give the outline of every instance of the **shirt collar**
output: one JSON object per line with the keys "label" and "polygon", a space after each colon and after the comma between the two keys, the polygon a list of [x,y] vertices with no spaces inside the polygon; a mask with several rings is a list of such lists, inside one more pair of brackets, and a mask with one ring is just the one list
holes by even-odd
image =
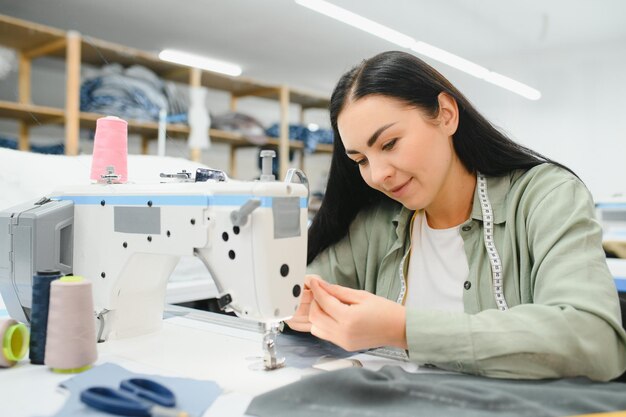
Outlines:
{"label": "shirt collar", "polygon": [[[506,197],[509,191],[511,183],[511,175],[504,175],[506,176],[495,177],[485,176],[487,183],[487,194],[493,210],[495,224],[499,224],[505,222],[507,209]],[[471,215],[471,218],[482,221],[483,217],[481,209],[481,204],[479,198],[479,192],[478,187],[476,187]]]}
{"label": "shirt collar", "polygon": [[396,232],[397,236],[405,236],[405,232],[410,222],[414,212],[413,210],[410,210],[403,206],[399,209],[391,221],[396,228]]}
{"label": "shirt collar", "polygon": [[[494,223],[499,224],[505,222],[507,209],[506,197],[509,191],[511,184],[511,175],[496,177],[485,176],[487,183],[487,192],[492,208],[494,215]],[[402,207],[391,220],[396,228],[396,232],[398,236],[403,236],[405,231],[409,224],[415,211]],[[477,186],[474,195],[471,217],[482,222],[483,218],[480,204],[478,187]]]}

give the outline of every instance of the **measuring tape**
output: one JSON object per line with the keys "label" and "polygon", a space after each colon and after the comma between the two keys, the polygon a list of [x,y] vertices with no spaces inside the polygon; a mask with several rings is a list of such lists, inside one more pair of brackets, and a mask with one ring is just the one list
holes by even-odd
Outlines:
{"label": "measuring tape", "polygon": [[483,219],[484,243],[489,257],[492,274],[492,279],[493,291],[497,307],[501,311],[505,311],[509,309],[504,296],[503,285],[503,277],[502,264],[493,237],[493,212],[490,201],[487,194],[487,183],[485,178],[482,174],[478,173],[477,178],[479,197]]}

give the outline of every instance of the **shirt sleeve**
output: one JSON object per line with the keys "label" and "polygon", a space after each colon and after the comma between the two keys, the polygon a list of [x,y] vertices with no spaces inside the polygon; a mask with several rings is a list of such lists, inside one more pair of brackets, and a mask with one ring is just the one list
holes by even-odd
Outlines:
{"label": "shirt sleeve", "polygon": [[357,274],[357,270],[351,236],[347,233],[341,240],[322,251],[307,267],[307,274],[316,274],[329,283],[336,284],[352,288],[359,289]]}
{"label": "shirt sleeve", "polygon": [[319,275],[328,282],[355,289],[366,290],[376,294],[382,261],[398,240],[392,221],[398,211],[397,206],[388,204],[380,204],[359,212],[350,226],[347,234],[343,238],[320,253],[307,267],[307,273]]}
{"label": "shirt sleeve", "polygon": [[601,245],[601,228],[594,218],[594,206],[590,194],[581,182],[573,178],[555,186],[548,192],[524,202],[527,215],[525,220],[529,253],[532,260],[527,279],[531,281],[533,302],[517,305],[504,312],[495,309],[485,310],[476,314],[407,311],[407,340],[411,359],[419,363],[431,363],[446,369],[503,378],[549,378],[585,376],[595,380],[610,380],[620,375],[626,367],[626,335],[621,325],[619,302],[613,279],[608,269]]}

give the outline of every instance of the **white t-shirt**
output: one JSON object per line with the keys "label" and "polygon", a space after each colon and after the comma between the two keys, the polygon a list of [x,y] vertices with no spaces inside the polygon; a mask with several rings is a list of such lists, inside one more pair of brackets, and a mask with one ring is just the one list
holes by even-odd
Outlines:
{"label": "white t-shirt", "polygon": [[445,229],[434,229],[429,226],[424,211],[420,211],[415,215],[411,239],[411,253],[407,277],[407,293],[405,306],[417,310],[433,310],[455,312],[464,312],[463,298],[464,284],[469,274],[469,268],[464,248],[464,243],[460,234],[460,225]]}

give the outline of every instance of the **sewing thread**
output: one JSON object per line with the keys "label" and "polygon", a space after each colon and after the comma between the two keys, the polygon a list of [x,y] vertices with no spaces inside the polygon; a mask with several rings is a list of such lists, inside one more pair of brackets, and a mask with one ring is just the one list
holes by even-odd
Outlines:
{"label": "sewing thread", "polygon": [[58,279],[62,276],[58,270],[46,270],[39,271],[33,277],[31,315],[30,319],[31,323],[31,331],[29,357],[32,364],[44,364],[49,305],[50,291],[50,285],[54,280]]}
{"label": "sewing thread", "polygon": [[25,356],[27,350],[29,337],[28,330],[24,324],[20,323],[13,319],[7,319],[3,320],[0,320],[0,341],[1,345],[0,360],[0,367],[11,367]]}
{"label": "sewing thread", "polygon": [[96,335],[91,282],[77,276],[66,276],[52,282],[50,290],[50,301],[45,354],[45,364],[50,367],[53,371],[61,373],[72,373],[81,372],[90,368],[97,358]]}
{"label": "sewing thread", "polygon": [[107,182],[101,177],[108,174],[108,167],[113,167],[115,175],[119,175],[118,179],[112,180],[109,182],[123,183],[127,182],[127,156],[128,152],[127,133],[127,121],[113,116],[109,116],[97,119],[93,150],[92,163],[90,178],[99,182]]}

